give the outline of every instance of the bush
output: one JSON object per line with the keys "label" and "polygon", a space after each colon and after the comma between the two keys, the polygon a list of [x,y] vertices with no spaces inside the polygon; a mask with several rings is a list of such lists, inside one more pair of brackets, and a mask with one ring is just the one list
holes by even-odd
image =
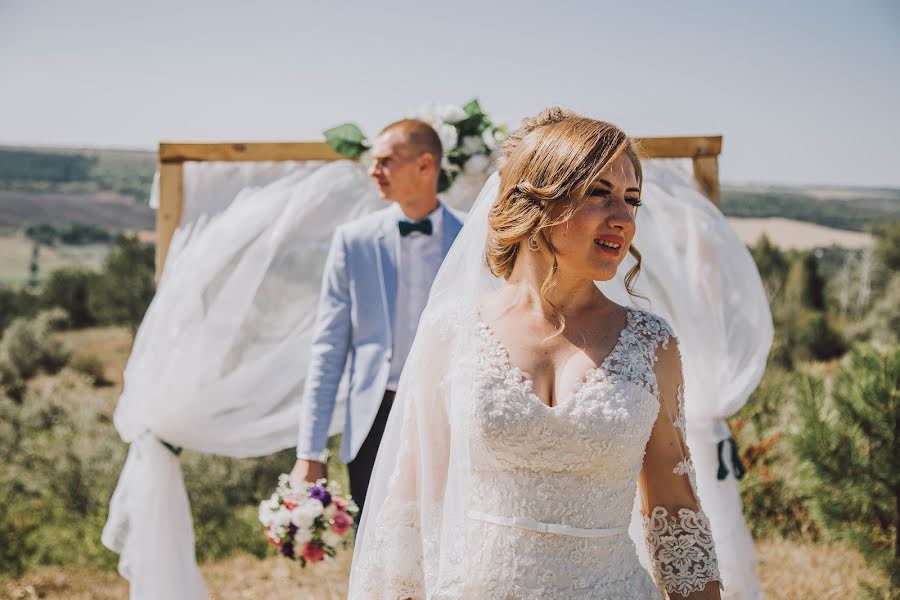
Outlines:
{"label": "bush", "polygon": [[7,378],[26,380],[32,377],[41,369],[49,373],[56,373],[67,363],[70,353],[62,344],[51,337],[51,332],[65,320],[65,312],[59,309],[43,312],[33,319],[20,318],[15,320],[5,331],[0,342],[0,371],[5,372]]}
{"label": "bush", "polygon": [[[29,388],[20,403],[0,398],[0,420],[4,425],[0,443],[0,457],[4,459],[3,488],[10,495],[9,504],[0,514],[0,530],[18,529],[16,546],[26,567],[48,564],[115,568],[116,556],[101,546],[100,535],[106,514],[108,501],[124,460],[125,452],[108,416],[107,401],[93,395],[80,379],[63,374],[58,377]],[[22,566],[7,562],[0,566],[6,573],[20,570]],[[27,515],[29,520],[22,526],[21,515]],[[18,527],[13,515],[20,515]]]}
{"label": "bush", "polygon": [[101,275],[93,282],[88,303],[90,312],[101,324],[122,324],[130,326],[132,331],[136,331],[155,293],[155,250],[153,245],[144,243],[134,236],[123,236],[118,239],[116,246],[107,256]]}
{"label": "bush", "polygon": [[9,324],[15,319],[19,317],[29,317],[34,315],[37,310],[37,304],[33,295],[23,290],[14,289],[0,284],[0,335],[4,331]]}
{"label": "bush", "polygon": [[891,599],[900,597],[900,468],[900,345],[882,354],[873,348],[857,347],[836,374],[832,390],[828,394],[822,377],[807,375],[799,379],[799,426],[792,438],[794,450],[803,462],[799,473],[807,490],[812,513],[820,527],[856,548],[872,565],[886,573],[892,585]]}
{"label": "bush", "polygon": [[783,435],[793,421],[792,407],[794,401],[793,374],[770,363],[769,367],[758,387],[732,422],[735,438],[742,450],[741,457],[747,473],[740,483],[745,519],[754,537],[759,538],[774,536],[790,538],[815,538],[816,528],[805,506],[806,499],[794,476],[797,465],[791,449]]}
{"label": "bush", "polygon": [[69,367],[78,372],[88,377],[93,386],[102,386],[109,385],[112,383],[105,377],[105,368],[103,363],[95,354],[78,354],[69,362]]}
{"label": "bush", "polygon": [[96,320],[90,309],[89,303],[90,291],[99,277],[97,273],[82,268],[70,267],[53,271],[44,286],[39,299],[40,305],[44,308],[60,307],[68,313],[71,326],[77,328],[85,327],[95,324]]}
{"label": "bush", "polygon": [[832,359],[841,356],[846,350],[846,344],[842,336],[830,323],[824,314],[820,313],[813,315],[803,327],[798,331],[797,341],[800,346],[801,356],[805,358],[810,358],[823,361]]}

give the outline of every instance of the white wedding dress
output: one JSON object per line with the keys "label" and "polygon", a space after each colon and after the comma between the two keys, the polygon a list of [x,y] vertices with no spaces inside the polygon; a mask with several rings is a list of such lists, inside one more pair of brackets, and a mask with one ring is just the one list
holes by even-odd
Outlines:
{"label": "white wedding dress", "polygon": [[[472,314],[443,315],[432,322],[434,347],[453,348],[446,356],[445,385],[463,385],[465,417],[456,423],[467,423],[470,470],[463,528],[453,531],[466,551],[450,557],[440,557],[442,500],[421,506],[418,486],[436,473],[421,475],[419,457],[424,450],[437,470],[450,463],[448,442],[459,427],[433,425],[427,448],[420,444],[411,408],[387,495],[358,546],[350,597],[379,599],[426,598],[559,599],[658,599],[661,593],[639,560],[628,528],[642,468],[651,500],[673,506],[679,497],[689,501],[670,512],[662,505],[642,520],[653,572],[661,587],[682,593],[703,588],[706,582],[719,579],[709,523],[689,492],[692,469],[681,452],[658,447],[672,439],[664,433],[673,424],[667,414],[660,415],[661,402],[677,407],[678,398],[661,398],[654,369],[658,349],[669,349],[672,333],[665,322],[647,311],[631,310],[614,349],[598,368],[590,370],[569,397],[551,409],[533,391],[531,383],[509,360],[507,352],[488,326]],[[453,563],[457,578],[441,580],[440,563]],[[445,402],[445,392],[439,392],[432,401]]]}
{"label": "white wedding dress", "polygon": [[[401,379],[371,481],[352,566],[349,596],[350,600],[451,599],[659,599],[663,590],[685,595],[721,581],[709,520],[701,509],[685,437],[684,387],[678,345],[667,321],[647,311],[629,307],[625,326],[608,358],[584,375],[578,386],[555,407],[545,406],[532,389],[532,382],[512,364],[502,343],[478,314],[482,297],[504,283],[488,273],[483,256],[487,214],[496,187],[496,175],[484,190],[439,273]],[[633,539],[632,519],[640,523],[641,537]]]}

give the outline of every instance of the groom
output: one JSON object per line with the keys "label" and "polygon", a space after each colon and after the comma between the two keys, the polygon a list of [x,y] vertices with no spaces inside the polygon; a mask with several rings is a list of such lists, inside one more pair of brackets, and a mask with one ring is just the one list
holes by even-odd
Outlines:
{"label": "groom", "polygon": [[382,197],[393,202],[390,207],[336,228],[323,276],[309,370],[301,402],[301,414],[296,463],[290,477],[296,481],[314,481],[325,476],[324,453],[340,380],[349,357],[349,384],[341,457],[348,466],[351,494],[362,509],[375,458],[404,364],[436,273],[461,227],[461,216],[438,202],[437,188],[443,150],[437,133],[425,122],[409,119],[388,125],[374,142],[369,174],[375,181]]}

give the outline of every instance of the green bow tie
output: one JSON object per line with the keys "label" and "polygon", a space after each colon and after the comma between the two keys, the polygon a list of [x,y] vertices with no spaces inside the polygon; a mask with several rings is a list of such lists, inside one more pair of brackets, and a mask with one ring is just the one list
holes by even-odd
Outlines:
{"label": "green bow tie", "polygon": [[433,231],[431,219],[426,218],[418,222],[400,221],[398,223],[399,232],[402,237],[405,237],[411,233],[417,231],[427,235],[431,235]]}

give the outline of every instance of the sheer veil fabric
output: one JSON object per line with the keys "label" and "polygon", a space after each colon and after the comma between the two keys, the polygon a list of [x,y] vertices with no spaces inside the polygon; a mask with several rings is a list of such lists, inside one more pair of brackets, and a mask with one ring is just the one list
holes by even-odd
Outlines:
{"label": "sheer veil fabric", "polygon": [[[331,234],[337,225],[385,206],[361,168],[352,162],[185,166],[185,214],[172,242],[162,282],[140,328],[125,373],[125,386],[115,413],[116,430],[131,447],[112,500],[103,542],[120,555],[120,573],[131,581],[131,598],[204,598],[208,596],[196,565],[190,508],[178,459],[160,441],[195,451],[241,457],[266,455],[295,445],[298,413],[319,286]],[[698,191],[685,165],[677,161],[645,161],[644,206],[639,210],[636,244],[645,256],[637,290],[651,301],[641,305],[666,318],[680,339],[687,393],[688,440],[696,467],[700,496],[712,526],[727,594],[748,590],[735,598],[756,598],[752,542],[742,518],[735,479],[715,480],[715,443],[728,432],[721,421],[743,405],[762,373],[771,340],[771,320],[762,286],[750,256],[717,210]],[[401,480],[391,481],[389,467],[400,453],[402,440],[390,435],[407,419],[425,436],[443,419],[455,431],[466,431],[466,415],[453,400],[452,382],[446,380],[448,351],[441,345],[454,326],[454,315],[501,282],[489,274],[483,257],[487,212],[496,193],[496,177],[485,186],[437,278],[406,368],[369,490],[367,516]],[[450,591],[462,575],[458,558],[467,551],[452,529],[465,517],[467,446],[456,436],[448,441],[449,457],[431,452],[440,440],[422,436],[419,441],[419,520],[440,533],[428,555],[441,557],[428,565],[427,577]],[[619,303],[631,304],[620,279],[600,287]],[[451,391],[438,410],[417,410],[444,389]],[[449,203],[465,210],[467,201],[452,197]],[[358,535],[365,537],[369,525],[365,516]]]}
{"label": "sheer veil fabric", "polygon": [[161,283],[140,327],[124,375],[125,385],[114,414],[115,427],[130,449],[111,502],[102,542],[120,555],[119,572],[129,580],[131,599],[196,599],[209,597],[196,564],[191,514],[178,457],[160,442],[190,450],[236,457],[263,456],[296,445],[299,397],[305,377],[320,281],[333,230],[337,225],[385,206],[362,168],[351,162],[341,161],[329,164],[262,165],[257,169],[226,164],[186,168],[184,218],[174,237]]}

